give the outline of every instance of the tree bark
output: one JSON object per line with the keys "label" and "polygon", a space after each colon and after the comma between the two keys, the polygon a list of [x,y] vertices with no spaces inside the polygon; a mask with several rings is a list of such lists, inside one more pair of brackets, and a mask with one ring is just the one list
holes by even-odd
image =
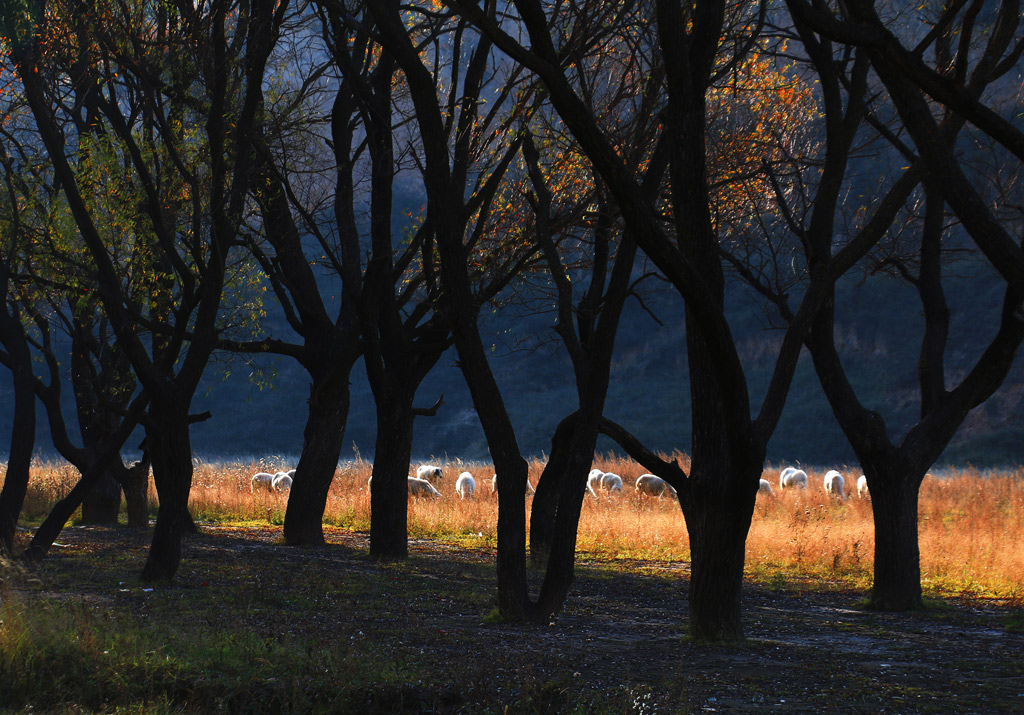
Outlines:
{"label": "tree bark", "polygon": [[36,412],[31,357],[21,324],[16,315],[10,315],[5,304],[0,312],[0,342],[7,348],[12,364],[11,372],[14,394],[14,416],[8,460],[3,489],[0,493],[0,554],[14,554],[14,537],[27,491],[32,454],[34,449]]}
{"label": "tree bark", "polygon": [[112,469],[108,469],[97,481],[82,502],[81,523],[86,524],[116,525],[121,503],[121,485],[115,477]]}
{"label": "tree bark", "polygon": [[372,473],[371,506],[370,557],[378,559],[405,559],[408,555],[408,480],[414,420],[412,395],[389,390],[387,395],[377,394],[377,433]]}
{"label": "tree bark", "polygon": [[123,471],[119,478],[125,499],[125,508],[128,526],[134,528],[145,528],[149,525],[148,504],[148,497],[150,462],[149,457],[144,455],[142,459]]}
{"label": "tree bark", "polygon": [[159,505],[150,549],[140,580],[149,583],[168,583],[175,575],[181,559],[181,540],[183,535],[194,532],[195,527],[187,507],[193,474],[187,405],[164,399],[158,403],[154,398],[146,424],[146,449],[152,460],[153,476],[159,500]]}
{"label": "tree bark", "polygon": [[311,387],[310,406],[305,429],[303,447],[289,496],[283,531],[286,545],[324,545],[323,520],[330,488],[334,478],[343,445],[350,403],[349,379],[351,363],[335,367],[328,379]]}
{"label": "tree bark", "polygon": [[867,470],[875,529],[874,578],[868,607],[877,610],[900,611],[923,608],[920,568],[920,555],[918,543],[918,496],[923,474],[873,474],[873,470]]}
{"label": "tree bark", "polygon": [[536,566],[542,566],[547,563],[554,537],[556,512],[570,460],[570,452],[575,424],[578,418],[578,413],[573,413],[562,420],[552,438],[551,449],[548,460],[538,482],[532,504],[530,524],[530,560]]}
{"label": "tree bark", "polygon": [[[690,635],[699,641],[742,640],[744,632],[741,616],[742,610],[742,589],[746,539],[752,517],[756,492],[748,499],[721,499],[708,494],[712,502],[700,509],[684,510],[690,543],[691,565],[688,599],[690,614]],[[750,480],[756,483],[757,476],[749,476]],[[725,479],[730,475],[721,474],[718,478]]]}
{"label": "tree bark", "polygon": [[597,435],[597,423],[601,415],[591,413],[578,421],[567,457],[564,480],[559,497],[553,532],[553,537],[545,576],[535,608],[534,619],[543,624],[560,611],[574,579],[575,554],[579,522],[583,501],[586,491],[586,480],[592,465]]}

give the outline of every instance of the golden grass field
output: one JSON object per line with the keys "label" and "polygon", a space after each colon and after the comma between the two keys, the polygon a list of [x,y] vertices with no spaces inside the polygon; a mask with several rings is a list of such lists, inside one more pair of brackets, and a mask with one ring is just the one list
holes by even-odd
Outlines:
{"label": "golden grass field", "polygon": [[[987,474],[969,467],[926,478],[921,489],[919,530],[923,584],[926,594],[1005,599],[1018,603],[1024,600],[1024,469]],[[843,503],[829,499],[822,487],[823,470],[808,469],[810,489],[779,491],[776,466],[763,474],[776,488],[774,497],[759,495],[747,543],[747,577],[763,583],[834,584],[843,587],[866,587],[870,584],[874,543],[870,502],[855,497],[856,471],[839,467],[847,478],[848,499]],[[585,500],[577,548],[589,557],[613,560],[688,561],[688,534],[677,502],[637,495],[632,484],[646,470],[630,460],[598,456],[594,466],[622,475],[625,487],[621,496]],[[492,544],[496,538],[497,500],[490,492],[491,465],[455,461],[442,462],[446,477],[435,484],[444,496],[438,500],[410,500],[409,531],[412,538],[434,538],[469,544]],[[282,524],[287,495],[250,491],[250,476],[257,471],[274,471],[294,466],[272,458],[248,463],[197,463],[190,505],[196,519],[216,522]],[[369,493],[366,486],[372,463],[358,458],[338,468],[325,513],[325,523],[358,531],[369,530]],[[41,463],[34,468],[22,522],[36,523],[78,478],[75,470],[65,465]],[[454,491],[455,478],[464,469],[477,476],[477,498],[463,502]],[[530,480],[535,486],[544,464],[536,459],[530,465]]]}

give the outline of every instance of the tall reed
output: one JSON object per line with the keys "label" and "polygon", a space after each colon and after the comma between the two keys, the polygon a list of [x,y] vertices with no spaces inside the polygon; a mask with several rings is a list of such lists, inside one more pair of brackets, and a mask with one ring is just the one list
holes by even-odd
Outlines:
{"label": "tall reed", "polygon": [[[1019,574],[1024,573],[1024,550],[1020,546],[1024,525],[1024,469],[991,473],[967,467],[927,476],[921,488],[919,537],[923,582],[927,592],[1024,600]],[[750,578],[774,584],[811,583],[862,587],[870,584],[874,545],[871,500],[856,498],[856,470],[840,466],[847,479],[845,501],[832,498],[823,490],[824,469],[806,469],[811,482],[806,490],[778,489],[778,468],[770,466],[763,475],[774,486],[775,496],[759,495],[747,541],[747,571]],[[584,498],[577,545],[579,552],[596,558],[683,561],[689,559],[689,543],[683,518],[676,500],[638,495],[632,485],[645,470],[634,462],[611,455],[596,455],[594,466],[621,475],[624,485],[623,494]],[[490,546],[496,541],[497,499],[491,492],[492,465],[452,460],[442,464],[446,476],[434,484],[442,493],[442,499],[410,499],[409,532],[411,539],[439,538],[461,543]],[[190,509],[197,520],[272,525],[282,524],[288,495],[249,488],[254,472],[286,470],[295,466],[276,456],[242,463],[196,462]],[[328,495],[325,524],[358,531],[368,531],[370,519],[369,479],[373,463],[360,458],[340,464]],[[73,486],[78,474],[67,465],[51,462],[34,465],[23,520],[38,521]],[[472,499],[462,500],[454,490],[455,478],[464,470],[475,476],[478,490]],[[529,479],[535,486],[545,465],[537,458],[529,464]],[[684,468],[690,467],[686,455],[674,454]],[[532,498],[526,497],[528,518]]]}

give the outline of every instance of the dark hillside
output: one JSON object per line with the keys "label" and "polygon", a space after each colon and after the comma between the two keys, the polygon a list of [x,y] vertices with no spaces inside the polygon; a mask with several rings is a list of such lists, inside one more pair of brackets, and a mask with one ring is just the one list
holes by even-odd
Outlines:
{"label": "dark hillside", "polygon": [[[840,345],[857,389],[865,403],[883,413],[892,434],[901,435],[917,417],[916,357],[921,329],[920,311],[915,296],[906,285],[885,277],[847,279],[838,295]],[[608,414],[658,450],[688,449],[689,427],[687,373],[679,309],[670,296],[661,296],[652,306],[664,326],[660,326],[635,302],[629,306],[617,343]],[[259,388],[251,366],[234,357],[223,357],[197,398],[196,411],[210,409],[214,418],[193,428],[193,446],[204,458],[295,455],[300,451],[308,390],[306,374],[291,361],[265,357],[254,363],[272,376],[269,387]],[[533,351],[516,348],[523,340],[546,335],[552,318],[543,314],[514,318],[498,315],[489,322],[496,372],[504,388],[524,451],[537,455],[546,451],[556,422],[575,407],[575,390],[566,356],[549,340]],[[769,448],[769,460],[819,464],[853,463],[853,456],[821,393],[808,357],[803,357],[783,417]],[[445,356],[421,388],[419,403],[429,406],[444,392],[445,404],[436,417],[417,420],[414,453],[419,459],[431,456],[486,460],[488,451],[453,351]],[[941,461],[992,466],[1024,463],[1024,360],[1020,362],[996,397],[972,413]],[[947,368],[952,379],[961,377],[992,335],[1002,295],[1000,283],[978,268],[963,268],[948,293],[954,319]],[[780,333],[767,327],[762,309],[754,302],[736,303],[733,323],[750,380],[756,410],[771,373]],[[374,441],[374,405],[362,368],[355,370],[351,417],[346,441],[369,457]],[[9,435],[11,383],[7,373],[0,380],[0,434]],[[40,423],[41,448],[48,449],[48,433]],[[612,444],[603,441],[599,449],[612,450]]]}

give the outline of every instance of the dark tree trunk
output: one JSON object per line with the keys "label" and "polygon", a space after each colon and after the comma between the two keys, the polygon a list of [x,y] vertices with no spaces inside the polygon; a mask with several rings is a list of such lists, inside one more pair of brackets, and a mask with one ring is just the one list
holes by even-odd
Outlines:
{"label": "dark tree trunk", "polygon": [[876,610],[899,611],[922,608],[922,596],[918,539],[918,496],[923,474],[873,474],[874,470],[866,466],[874,523],[875,542],[874,563],[874,580],[868,605]]}
{"label": "dark tree trunk", "polygon": [[550,553],[543,583],[534,614],[536,620],[544,623],[560,611],[574,579],[575,554],[579,520],[586,489],[586,480],[591,468],[596,444],[598,415],[579,420],[567,457],[564,481],[558,501]]}
{"label": "dark tree trunk", "polygon": [[14,554],[14,536],[27,491],[32,453],[34,448],[36,411],[31,355],[19,320],[8,312],[4,306],[0,313],[0,342],[7,348],[12,366],[11,372],[14,394],[14,415],[9,455],[3,489],[0,493],[0,554]]}
{"label": "dark tree trunk", "polygon": [[121,472],[119,480],[124,494],[127,525],[133,528],[146,528],[149,523],[149,508],[148,497],[150,461],[147,455],[143,459]]}
{"label": "dark tree trunk", "polygon": [[146,425],[146,450],[152,461],[153,475],[159,501],[159,505],[150,550],[140,578],[145,582],[166,583],[172,579],[180,563],[182,537],[194,531],[195,527],[188,509],[188,501],[193,475],[192,453],[190,444],[189,423],[186,406],[181,404],[159,404],[154,400]]}
{"label": "dark tree trunk", "polygon": [[408,504],[408,480],[414,420],[412,395],[377,394],[377,433],[372,473],[371,506],[370,557],[380,559],[405,559],[408,554],[408,531],[407,526]]}
{"label": "dark tree trunk", "polygon": [[557,508],[569,463],[574,428],[577,421],[578,413],[574,413],[561,421],[552,438],[551,449],[548,460],[538,482],[532,504],[530,523],[530,561],[536,566],[542,566],[548,562],[554,536]]}
{"label": "dark tree trunk", "polygon": [[[690,635],[697,640],[738,640],[743,638],[742,611],[742,588],[746,539],[752,517],[756,492],[752,491],[749,499],[723,500],[712,497],[712,502],[685,515],[691,550],[691,569],[688,598],[690,613]],[[751,480],[756,484],[757,477],[752,475]],[[719,478],[729,478],[723,474]]]}
{"label": "dark tree trunk", "polygon": [[324,545],[323,520],[329,491],[334,478],[343,445],[350,403],[349,375],[352,367],[347,362],[345,366],[339,366],[323,384],[311,387],[310,405],[304,435],[303,447],[289,496],[283,531],[285,543],[293,545]]}
{"label": "dark tree trunk", "polygon": [[82,502],[81,520],[82,524],[96,524],[111,525],[117,523],[121,500],[121,485],[115,477],[112,469],[108,469],[97,481]]}
{"label": "dark tree trunk", "polygon": [[98,455],[89,468],[81,477],[79,481],[66,496],[55,504],[34,535],[23,557],[29,561],[39,561],[43,559],[74,512],[94,490],[97,482],[109,473],[108,463],[118,459],[117,450],[112,450],[106,455]]}

